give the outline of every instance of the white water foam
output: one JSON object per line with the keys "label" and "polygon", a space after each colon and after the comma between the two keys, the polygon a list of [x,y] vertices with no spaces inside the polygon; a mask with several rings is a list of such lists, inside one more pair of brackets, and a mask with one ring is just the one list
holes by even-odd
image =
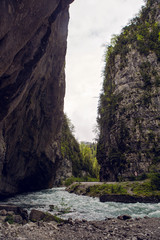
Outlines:
{"label": "white water foam", "polygon": [[49,211],[50,208],[49,205],[54,205],[55,207],[52,213],[54,214],[58,214],[58,210],[70,210],[70,212],[60,216],[65,219],[70,217],[74,219],[98,220],[103,220],[107,218],[111,218],[126,214],[132,216],[133,218],[138,217],[142,217],[146,216],[151,217],[160,217],[160,203],[156,204],[152,204],[138,203],[130,204],[110,202],[106,202],[104,203],[100,202],[98,198],[93,198],[85,196],[80,196],[73,194],[68,193],[64,188],[52,188],[54,189],[45,190],[37,192],[18,195],[12,198],[0,202],[0,204],[6,203],[15,204],[24,207],[30,211],[33,208],[38,209],[44,211]]}

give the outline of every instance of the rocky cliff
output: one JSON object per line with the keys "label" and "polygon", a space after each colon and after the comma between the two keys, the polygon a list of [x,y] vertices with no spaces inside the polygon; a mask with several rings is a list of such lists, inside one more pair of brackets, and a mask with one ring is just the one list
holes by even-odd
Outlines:
{"label": "rocky cliff", "polygon": [[[70,120],[65,113],[63,119],[62,123],[62,127],[61,146],[61,152],[63,160],[63,162],[58,172],[58,175],[62,178],[59,180],[63,180],[67,178],[72,176],[77,177],[81,175],[82,167],[82,155],[80,151],[80,147],[79,144],[74,135],[74,127]],[[59,171],[61,172],[59,175]]]}
{"label": "rocky cliff", "polygon": [[63,101],[65,89],[64,72],[66,48],[66,42],[69,16],[68,11],[69,4],[74,0],[1,0],[0,3],[0,197],[19,192],[39,189],[52,186],[55,180],[55,175],[59,162],[59,136],[63,114]]}
{"label": "rocky cliff", "polygon": [[137,17],[132,20],[129,25],[124,28],[119,36],[115,36],[112,40],[112,44],[107,48],[106,57],[106,66],[104,72],[104,78],[103,87],[99,102],[98,118],[98,122],[100,129],[100,135],[98,144],[97,157],[101,167],[100,175],[102,180],[117,181],[117,180],[126,179],[154,170],[158,170],[160,163],[160,5],[159,0],[148,0]]}

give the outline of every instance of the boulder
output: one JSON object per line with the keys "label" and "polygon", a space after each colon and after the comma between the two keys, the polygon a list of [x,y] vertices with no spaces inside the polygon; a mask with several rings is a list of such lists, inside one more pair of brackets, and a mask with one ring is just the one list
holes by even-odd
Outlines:
{"label": "boulder", "polygon": [[32,209],[29,216],[29,219],[34,222],[40,221],[44,219],[45,215],[45,213],[41,211],[33,209]]}
{"label": "boulder", "polygon": [[121,220],[127,220],[133,218],[131,216],[127,215],[124,215],[116,217]]}

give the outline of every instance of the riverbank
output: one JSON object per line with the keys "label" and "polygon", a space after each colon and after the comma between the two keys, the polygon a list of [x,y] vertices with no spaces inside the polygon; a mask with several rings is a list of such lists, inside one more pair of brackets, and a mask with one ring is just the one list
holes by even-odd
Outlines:
{"label": "riverbank", "polygon": [[113,219],[107,219],[103,221],[91,221],[81,220],[83,221],[69,219],[66,221],[59,223],[52,221],[48,222],[41,220],[33,222],[31,221],[20,223],[15,223],[11,224],[8,222],[4,222],[1,218],[0,225],[0,239],[3,240],[51,240],[81,240],[101,240],[105,239],[110,240],[122,240],[126,239],[131,240],[152,240],[150,239],[159,240],[160,238],[160,218],[139,218],[133,219],[128,216],[121,216]]}
{"label": "riverbank", "polygon": [[10,224],[6,223],[4,224],[0,223],[0,239],[7,240],[52,240],[81,240],[98,240],[103,239],[112,240],[110,239],[117,240],[122,240],[126,239],[131,240],[152,240],[150,239],[159,240],[160,238],[160,219],[149,219],[136,219],[135,220],[131,219],[125,221],[118,219],[110,219],[103,221],[96,221],[92,222],[82,221],[71,221],[67,223],[58,224],[54,222],[43,222],[33,223],[31,222],[24,225],[16,224]]}
{"label": "riverbank", "polygon": [[160,191],[156,190],[153,189],[149,180],[144,181],[124,182],[109,182],[105,183],[99,182],[77,182],[73,183],[65,189],[70,193],[74,193],[78,195],[83,195],[93,197],[99,197],[101,202],[113,202],[134,203],[138,202],[145,203],[159,203],[160,201]]}

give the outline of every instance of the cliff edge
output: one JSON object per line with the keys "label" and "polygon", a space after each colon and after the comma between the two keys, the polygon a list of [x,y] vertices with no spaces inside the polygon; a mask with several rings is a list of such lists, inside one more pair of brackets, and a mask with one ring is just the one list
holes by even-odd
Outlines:
{"label": "cliff edge", "polygon": [[52,186],[55,180],[56,171],[60,161],[59,154],[59,138],[63,114],[63,105],[65,89],[65,80],[64,71],[65,65],[66,43],[69,17],[68,10],[69,4],[74,0],[23,0],[19,1],[3,0],[0,3],[0,196],[7,196],[11,194],[45,188]]}

